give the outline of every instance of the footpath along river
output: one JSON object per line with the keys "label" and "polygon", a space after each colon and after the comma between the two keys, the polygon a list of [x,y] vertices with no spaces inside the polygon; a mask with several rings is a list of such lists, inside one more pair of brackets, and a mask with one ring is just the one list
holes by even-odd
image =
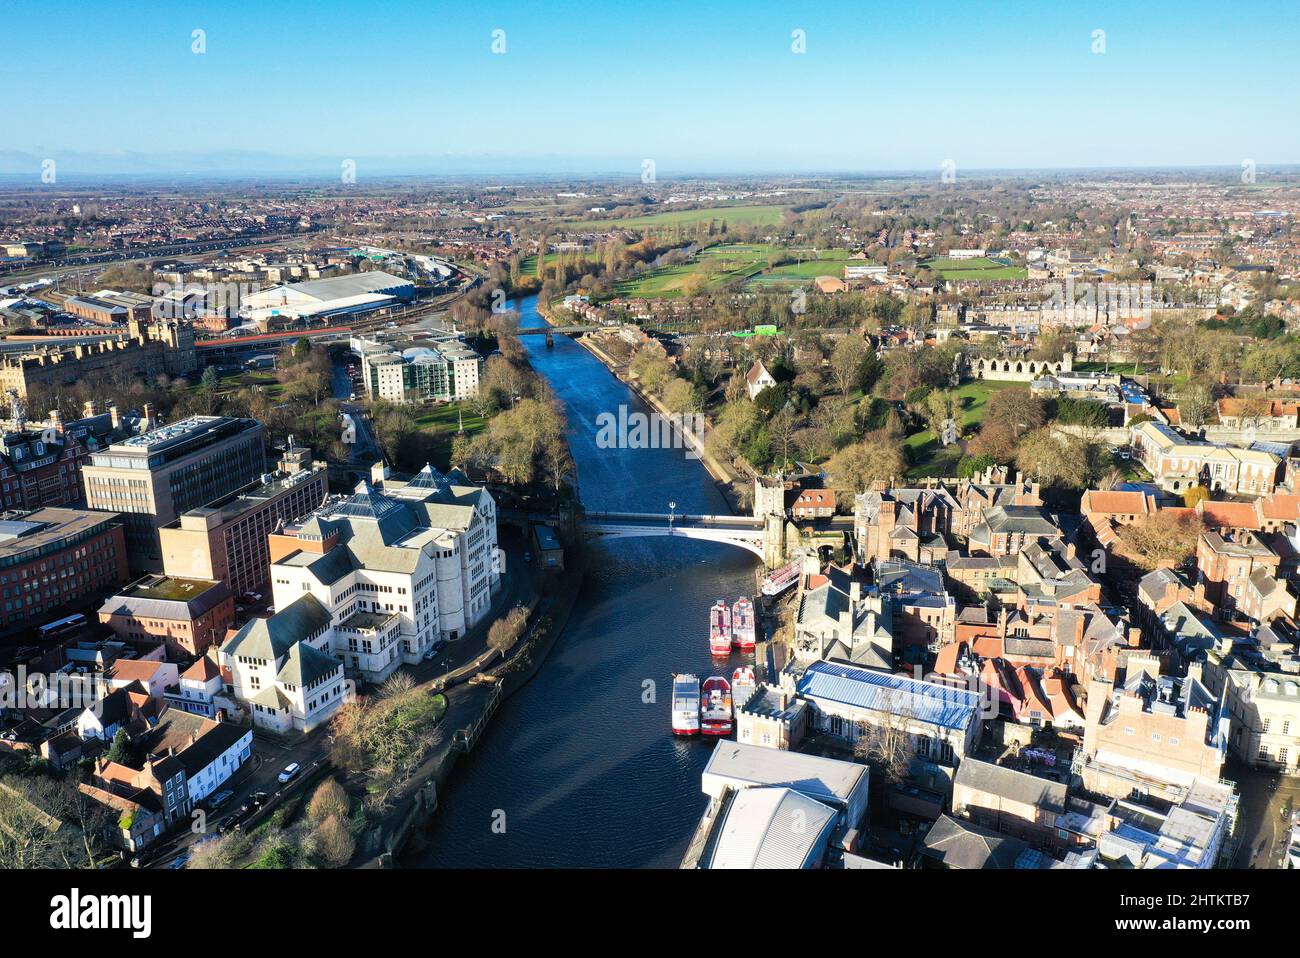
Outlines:
{"label": "footpath along river", "polygon": [[[566,629],[535,678],[502,706],[472,754],[457,763],[427,834],[428,847],[402,864],[411,867],[676,867],[704,807],[699,778],[714,743],[676,740],[670,734],[671,673],[682,671],[709,676],[708,609],[718,599],[752,593],[756,557],[733,546],[664,537],[594,543],[591,567]],[[666,513],[674,500],[679,514],[728,514],[726,503],[703,466],[679,449],[598,449],[598,415],[649,410],[586,349],[563,335],[549,349],[543,336],[525,336],[532,363],[566,405],[582,500],[588,509]],[[522,327],[544,326],[532,296],[519,302]],[[654,680],[657,702],[643,703],[644,681]],[[736,654],[725,673],[742,662]]]}

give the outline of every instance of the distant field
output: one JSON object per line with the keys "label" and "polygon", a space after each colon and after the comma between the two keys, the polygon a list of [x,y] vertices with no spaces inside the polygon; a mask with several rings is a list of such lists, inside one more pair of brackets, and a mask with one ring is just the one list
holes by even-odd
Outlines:
{"label": "distant field", "polygon": [[617,227],[637,228],[659,226],[688,225],[713,221],[741,224],[770,225],[778,223],[787,207],[783,205],[751,205],[716,207],[701,209],[667,211],[627,218],[569,221],[562,224],[566,228],[606,229]]}
{"label": "distant field", "polygon": [[771,272],[755,276],[750,282],[759,285],[805,285],[820,276],[832,276],[842,279],[844,266],[848,261],[848,250],[820,250],[802,262],[788,263],[775,267]]}
{"label": "distant field", "polygon": [[[521,261],[521,275],[527,277],[536,275],[537,261],[538,257],[535,253],[524,257]],[[594,262],[597,258],[597,251],[593,249],[584,251],[580,254],[573,252],[564,254],[568,262],[572,263],[574,257],[580,255],[582,260],[586,262]],[[547,253],[544,265],[549,266],[555,262],[559,254],[553,253]]]}
{"label": "distant field", "polygon": [[985,257],[973,259],[956,259],[940,257],[926,261],[920,265],[926,266],[938,273],[945,279],[954,280],[1006,280],[1023,279],[1027,277],[1027,270],[1023,267],[1009,265],[1004,262]]}

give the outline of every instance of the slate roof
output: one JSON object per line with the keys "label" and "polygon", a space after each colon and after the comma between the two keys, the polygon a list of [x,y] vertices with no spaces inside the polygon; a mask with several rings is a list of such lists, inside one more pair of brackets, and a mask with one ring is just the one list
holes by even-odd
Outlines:
{"label": "slate roof", "polygon": [[250,620],[225,644],[223,651],[230,655],[239,655],[277,662],[304,639],[328,625],[331,617],[329,612],[311,593],[307,593],[269,617]]}
{"label": "slate roof", "polygon": [[1066,785],[1023,772],[971,758],[966,758],[961,762],[955,777],[955,784],[1020,803],[1033,806],[1056,813],[1064,813],[1067,794]]}
{"label": "slate roof", "polygon": [[945,814],[936,821],[924,839],[923,854],[950,868],[968,870],[1013,868],[1018,858],[1029,847],[1026,843],[1017,839],[1002,835],[980,826],[953,818]]}

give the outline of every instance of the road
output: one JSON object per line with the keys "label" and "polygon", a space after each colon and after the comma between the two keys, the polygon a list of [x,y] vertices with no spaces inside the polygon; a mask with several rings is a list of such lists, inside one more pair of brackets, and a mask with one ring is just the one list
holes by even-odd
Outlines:
{"label": "road", "polygon": [[1225,776],[1237,782],[1240,798],[1235,839],[1237,847],[1233,862],[1234,867],[1260,869],[1285,868],[1290,838],[1290,818],[1300,803],[1300,780],[1241,766],[1234,761],[1225,768]]}

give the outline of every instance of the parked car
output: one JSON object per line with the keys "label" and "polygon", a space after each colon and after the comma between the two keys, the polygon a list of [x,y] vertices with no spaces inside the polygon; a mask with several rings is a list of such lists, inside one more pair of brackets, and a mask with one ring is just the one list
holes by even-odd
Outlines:
{"label": "parked car", "polygon": [[209,808],[214,810],[220,807],[232,798],[235,793],[231,790],[222,790],[209,797],[208,804]]}
{"label": "parked car", "polygon": [[249,799],[256,803],[259,807],[266,804],[269,799],[269,794],[263,791],[253,792]]}
{"label": "parked car", "polygon": [[184,868],[188,862],[189,858],[188,853],[184,853],[166,863],[163,867],[170,870],[176,870]]}
{"label": "parked car", "polygon": [[282,784],[288,783],[300,773],[301,767],[299,763],[295,762],[286,766],[278,776],[278,781]]}
{"label": "parked car", "polygon": [[218,835],[224,835],[237,825],[237,821],[236,816],[232,814],[224,817],[217,822],[215,829]]}

